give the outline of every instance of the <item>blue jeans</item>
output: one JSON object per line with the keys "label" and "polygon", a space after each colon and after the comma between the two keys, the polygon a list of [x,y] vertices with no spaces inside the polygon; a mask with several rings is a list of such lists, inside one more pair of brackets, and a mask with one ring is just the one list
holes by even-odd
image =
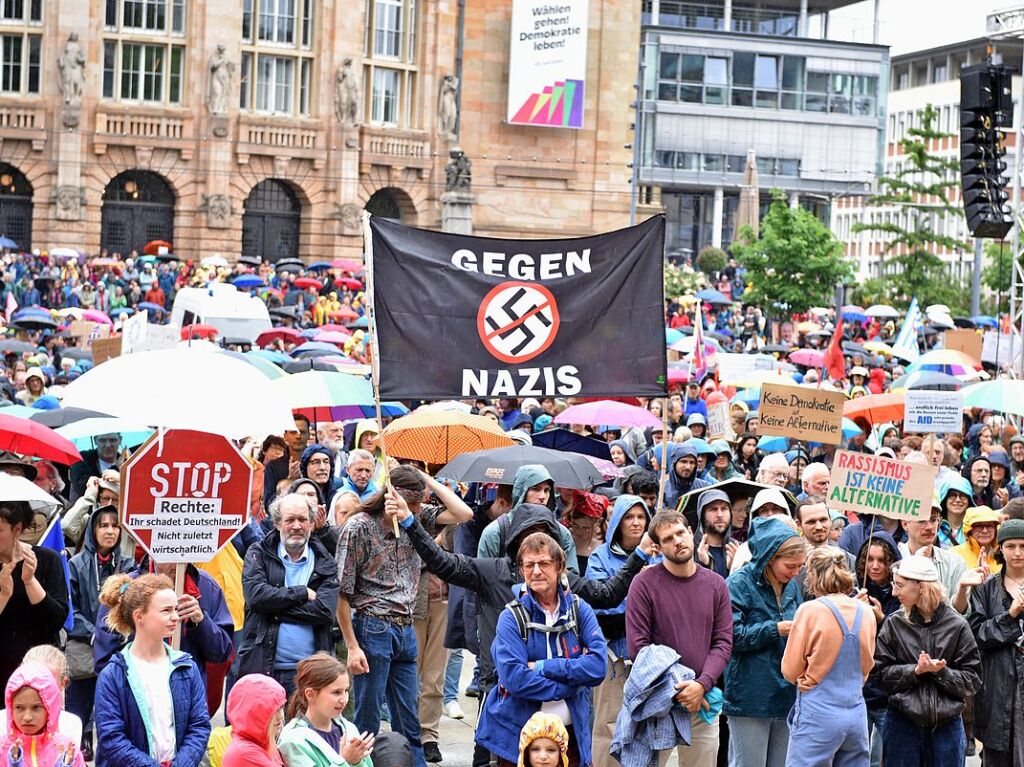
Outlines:
{"label": "blue jeans", "polygon": [[366,657],[369,668],[369,673],[354,676],[353,687],[355,702],[354,722],[361,733],[367,731],[376,734],[380,727],[380,708],[386,697],[391,720],[391,729],[404,735],[409,741],[416,767],[427,767],[422,746],[418,707],[417,642],[413,627],[399,625],[357,612],[353,617],[353,627],[356,639]]}
{"label": "blue jeans", "polygon": [[923,767],[945,767],[965,764],[966,738],[961,718],[957,717],[933,729],[919,726],[893,709],[888,709],[883,724],[883,758],[886,765],[913,765]]}
{"label": "blue jeans", "polygon": [[461,675],[463,663],[463,650],[461,648],[451,650],[448,657],[444,681],[443,696],[443,700],[445,704],[458,700]]}
{"label": "blue jeans", "polygon": [[882,754],[883,740],[882,734],[886,713],[886,708],[877,709],[867,708],[868,724],[868,729],[870,740],[870,767],[880,767]]}
{"label": "blue jeans", "polygon": [[785,718],[749,717],[729,716],[729,767],[785,767],[789,738],[789,727]]}

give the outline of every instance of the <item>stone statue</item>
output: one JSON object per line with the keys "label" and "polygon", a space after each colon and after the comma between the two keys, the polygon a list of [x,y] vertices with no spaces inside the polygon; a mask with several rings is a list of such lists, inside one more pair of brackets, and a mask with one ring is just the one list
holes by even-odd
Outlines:
{"label": "stone statue", "polygon": [[231,79],[235,69],[234,63],[229,61],[225,55],[226,49],[223,44],[218,44],[215,53],[210,61],[210,77],[207,100],[207,105],[211,114],[216,115],[226,114],[228,105],[228,99],[230,91]]}
{"label": "stone statue", "polygon": [[457,139],[458,111],[457,99],[459,84],[459,80],[451,73],[444,75],[440,91],[438,111],[438,122],[439,132],[445,135],[450,140]]}
{"label": "stone statue", "polygon": [[351,128],[358,125],[359,98],[359,84],[353,69],[353,59],[346,57],[337,72],[334,92],[336,117],[343,128]]}
{"label": "stone statue", "polygon": [[78,32],[71,32],[65,44],[63,50],[57,62],[59,75],[59,87],[65,105],[77,106],[80,104],[84,86],[84,70],[86,62],[86,57],[78,40]]}
{"label": "stone statue", "polygon": [[450,152],[450,159],[445,167],[446,187],[446,192],[469,192],[471,184],[471,163],[460,147],[454,147]]}

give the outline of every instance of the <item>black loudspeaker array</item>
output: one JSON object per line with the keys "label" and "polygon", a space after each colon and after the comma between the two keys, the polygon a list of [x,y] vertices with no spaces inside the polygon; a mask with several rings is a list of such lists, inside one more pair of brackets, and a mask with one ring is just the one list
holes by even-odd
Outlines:
{"label": "black loudspeaker array", "polygon": [[1012,127],[1013,114],[1012,90],[1012,75],[1008,69],[990,64],[985,64],[965,68],[961,71],[960,128],[961,172],[964,208],[969,230],[974,237],[1003,239],[1014,225],[1007,190],[1004,133]]}

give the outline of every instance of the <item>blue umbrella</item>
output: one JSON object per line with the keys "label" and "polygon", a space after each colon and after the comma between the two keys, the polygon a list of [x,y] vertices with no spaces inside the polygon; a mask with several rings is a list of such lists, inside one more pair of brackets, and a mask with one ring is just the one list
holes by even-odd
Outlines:
{"label": "blue umbrella", "polygon": [[333,268],[331,263],[322,261],[311,264],[305,268],[309,271],[320,271],[327,270]]}
{"label": "blue umbrella", "polygon": [[842,313],[842,317],[844,321],[853,322],[867,322],[869,319],[868,315],[862,312],[852,311],[847,311]]}
{"label": "blue umbrella", "polygon": [[847,418],[843,418],[841,427],[842,431],[842,437],[846,440],[863,433],[863,430],[851,420]]}
{"label": "blue umbrella", "polygon": [[14,250],[18,248],[17,243],[5,236],[0,236],[0,248],[2,248]]}
{"label": "blue umbrella", "polygon": [[282,364],[290,361],[291,359],[286,353],[262,349],[255,349],[244,353],[244,354],[256,356],[276,364]]}
{"label": "blue umbrella", "polygon": [[135,309],[128,307],[121,307],[110,311],[109,314],[112,318],[116,316],[122,315],[131,316],[135,314]]}
{"label": "blue umbrella", "polygon": [[339,354],[341,353],[336,345],[322,342],[309,341],[293,349],[291,353],[292,357],[299,357],[312,352],[318,353]]}
{"label": "blue umbrella", "polygon": [[314,327],[312,328],[308,328],[300,332],[299,337],[307,340],[311,340],[317,335],[321,332],[319,328]]}
{"label": "blue umbrella", "polygon": [[246,274],[235,279],[232,284],[239,289],[247,289],[264,286],[265,284],[263,279],[256,275],[250,275]]}
{"label": "blue umbrella", "polygon": [[349,328],[364,329],[368,329],[368,319],[366,315],[363,315],[353,322],[345,326]]}
{"label": "blue umbrella", "polygon": [[586,455],[605,460],[611,460],[610,447],[607,442],[575,433],[563,428],[554,428],[533,435],[533,445],[540,447]]}
{"label": "blue umbrella", "polygon": [[977,315],[970,318],[973,323],[977,326],[984,327],[990,327],[995,328],[998,324],[996,318],[984,315]]}
{"label": "blue umbrella", "polygon": [[138,304],[138,310],[146,310],[157,313],[162,314],[166,312],[165,308],[159,305],[152,302],[142,302]]}
{"label": "blue umbrella", "polygon": [[705,303],[715,305],[731,305],[732,301],[719,291],[714,289],[709,288],[699,291],[695,296]]}
{"label": "blue umbrella", "polygon": [[751,388],[742,390],[732,397],[732,403],[738,402],[742,402],[752,408],[756,408],[758,406],[760,399],[760,387],[756,388]]}
{"label": "blue umbrella", "polygon": [[666,345],[670,345],[682,339],[685,335],[682,332],[676,329],[666,327],[665,329]]}
{"label": "blue umbrella", "polygon": [[757,448],[764,452],[783,452],[788,449],[788,439],[784,437],[764,435],[758,441]]}

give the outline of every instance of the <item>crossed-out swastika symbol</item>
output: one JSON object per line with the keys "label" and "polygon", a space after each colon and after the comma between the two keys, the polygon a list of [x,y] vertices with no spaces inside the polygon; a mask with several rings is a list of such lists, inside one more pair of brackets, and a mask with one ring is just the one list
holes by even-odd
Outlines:
{"label": "crossed-out swastika symbol", "polygon": [[560,322],[557,304],[553,295],[547,288],[534,283],[510,281],[500,284],[491,290],[481,302],[477,318],[478,333],[486,350],[498,360],[508,363],[520,363],[528,361],[545,351],[554,341]]}

